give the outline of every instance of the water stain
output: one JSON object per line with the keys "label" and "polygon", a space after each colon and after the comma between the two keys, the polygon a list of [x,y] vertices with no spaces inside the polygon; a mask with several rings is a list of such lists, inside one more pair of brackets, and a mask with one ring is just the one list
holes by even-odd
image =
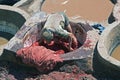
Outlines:
{"label": "water stain", "polygon": [[102,21],[108,19],[109,16],[112,10],[113,6],[113,4],[109,1],[111,0],[46,0],[46,1],[43,5],[42,10],[46,12],[51,13],[65,11],[68,16],[71,17],[75,17],[85,19],[95,21],[99,21],[97,22]]}
{"label": "water stain", "polygon": [[120,45],[118,45],[113,51],[111,55],[111,56],[120,61]]}

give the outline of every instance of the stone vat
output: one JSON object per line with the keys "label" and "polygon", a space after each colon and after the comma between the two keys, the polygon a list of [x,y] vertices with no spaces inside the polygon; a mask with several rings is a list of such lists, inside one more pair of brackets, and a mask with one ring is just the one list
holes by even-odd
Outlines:
{"label": "stone vat", "polygon": [[94,56],[93,63],[95,71],[99,74],[103,74],[108,75],[113,77],[117,76],[116,77],[120,76],[118,75],[120,72],[120,61],[119,61],[111,56],[112,53],[115,48],[119,45],[120,41],[120,24],[119,22],[115,22],[111,24],[104,30],[104,31],[101,36],[99,40],[95,50],[94,52]]}
{"label": "stone vat", "polygon": [[[10,40],[14,35],[15,33],[16,35],[16,33],[24,23],[29,16],[27,13],[22,10],[20,10],[20,9],[9,6],[4,5],[0,5],[0,17],[1,15],[0,20],[0,36],[2,39],[4,43],[4,40],[6,40],[6,42]],[[0,48],[0,54],[2,54],[3,48],[3,47],[6,45],[1,43]]]}

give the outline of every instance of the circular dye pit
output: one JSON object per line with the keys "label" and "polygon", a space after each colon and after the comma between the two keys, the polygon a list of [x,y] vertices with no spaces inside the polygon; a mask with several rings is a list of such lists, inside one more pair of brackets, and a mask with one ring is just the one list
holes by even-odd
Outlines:
{"label": "circular dye pit", "polygon": [[59,12],[63,11],[67,13],[66,14],[70,17],[84,19],[93,21],[97,21],[99,22],[105,20],[107,20],[109,16],[112,11],[113,5],[110,1],[111,0],[46,0],[42,7],[42,10],[49,13]]}
{"label": "circular dye pit", "polygon": [[17,31],[19,29],[13,24],[11,24],[4,21],[0,21],[0,51],[1,53],[3,49],[11,38],[12,38]]}
{"label": "circular dye pit", "polygon": [[[2,53],[3,49],[11,38],[13,37],[23,24],[25,21],[25,19],[21,13],[22,11],[19,13],[19,10],[17,8],[13,8],[9,6],[1,5],[0,6],[1,6],[0,9],[0,55]],[[18,10],[18,12],[17,12],[13,10]]]}
{"label": "circular dye pit", "polygon": [[[106,28],[101,37],[99,40],[97,47],[97,50],[95,54],[97,55],[97,58],[96,58],[99,62],[98,61],[99,65],[101,63],[102,68],[101,68],[104,72],[105,71],[106,74],[111,74],[111,76],[116,76],[118,77],[119,72],[120,74],[120,59],[119,55],[120,57],[120,51],[119,53],[120,49],[119,51],[120,45],[119,47],[120,39],[120,24],[116,22],[112,24]],[[104,67],[104,70],[103,69]]]}

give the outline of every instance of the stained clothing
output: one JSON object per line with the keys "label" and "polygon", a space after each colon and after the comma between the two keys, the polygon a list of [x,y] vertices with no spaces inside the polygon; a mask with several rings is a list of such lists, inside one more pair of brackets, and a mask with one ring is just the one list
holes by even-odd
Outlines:
{"label": "stained clothing", "polygon": [[92,25],[92,27],[99,30],[99,31],[100,36],[103,31],[104,31],[105,27],[100,24],[96,24]]}
{"label": "stained clothing", "polygon": [[[49,31],[53,33],[55,37],[56,36],[60,36],[62,38],[67,38],[69,36],[69,32],[66,30],[69,24],[69,20],[68,19],[64,13],[57,13],[49,15],[49,17],[48,17],[46,22],[43,28],[43,32],[46,31],[48,31],[49,33]],[[48,38],[50,36],[49,34]],[[43,34],[42,36],[44,36]]]}

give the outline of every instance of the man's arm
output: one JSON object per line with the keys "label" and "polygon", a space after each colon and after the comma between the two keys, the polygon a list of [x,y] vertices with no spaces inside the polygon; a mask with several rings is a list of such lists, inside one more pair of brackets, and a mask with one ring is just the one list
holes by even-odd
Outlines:
{"label": "man's arm", "polygon": [[[69,31],[62,29],[60,26],[59,28],[56,32],[56,34],[59,34],[57,35],[63,38],[68,39],[69,43],[69,50],[71,51],[77,48],[78,44],[77,40],[73,33],[71,32],[67,32]],[[72,44],[74,46],[72,50]],[[71,27],[70,29],[72,30]]]}
{"label": "man's arm", "polygon": [[78,45],[77,39],[72,32],[72,29],[70,23],[66,28],[67,31],[70,32],[69,35],[69,44],[70,42],[69,48],[71,48],[70,50],[72,50],[72,49],[72,44],[74,49],[75,49],[79,46]]}

